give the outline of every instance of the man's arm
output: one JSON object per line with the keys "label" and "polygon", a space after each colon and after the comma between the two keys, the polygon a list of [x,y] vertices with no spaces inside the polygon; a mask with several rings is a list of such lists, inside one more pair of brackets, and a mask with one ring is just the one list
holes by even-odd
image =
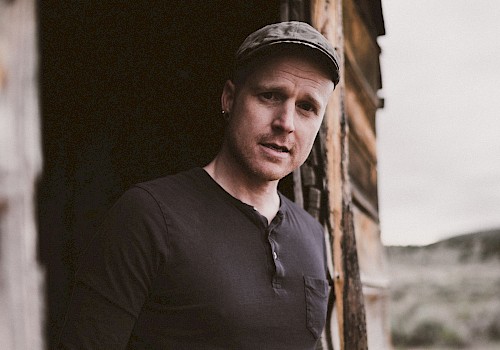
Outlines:
{"label": "man's arm", "polygon": [[125,349],[130,335],[134,326],[136,318],[127,311],[114,304],[82,283],[77,283],[74,288],[70,304],[68,309],[66,321],[59,345],[59,349]]}
{"label": "man's arm", "polygon": [[159,266],[166,254],[166,223],[162,212],[157,202],[146,190],[136,187],[125,193],[111,209],[99,232],[90,244],[81,260],[73,292],[59,344],[60,349],[122,349],[126,347],[137,318],[148,295]]}

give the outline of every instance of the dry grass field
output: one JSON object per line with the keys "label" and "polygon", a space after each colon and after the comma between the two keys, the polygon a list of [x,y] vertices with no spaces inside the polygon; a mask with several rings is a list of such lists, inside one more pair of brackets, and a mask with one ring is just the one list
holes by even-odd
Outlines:
{"label": "dry grass field", "polygon": [[388,262],[391,279],[391,327],[393,342],[396,349],[420,350],[425,349],[445,350],[454,349],[495,350],[500,349],[500,230],[460,236],[423,247],[387,247]]}

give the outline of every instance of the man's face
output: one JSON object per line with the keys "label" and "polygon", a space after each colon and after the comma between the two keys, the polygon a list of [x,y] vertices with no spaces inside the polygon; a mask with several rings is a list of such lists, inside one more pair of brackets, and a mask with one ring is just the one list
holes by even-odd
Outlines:
{"label": "man's face", "polygon": [[334,88],[333,82],[329,79],[326,71],[309,58],[302,55],[272,57],[251,73],[241,85],[236,86],[230,81],[226,82],[222,96],[222,108],[230,114],[225,144],[226,151],[239,171],[259,181],[272,181],[281,179],[303,163],[308,156],[321,123],[329,97]]}

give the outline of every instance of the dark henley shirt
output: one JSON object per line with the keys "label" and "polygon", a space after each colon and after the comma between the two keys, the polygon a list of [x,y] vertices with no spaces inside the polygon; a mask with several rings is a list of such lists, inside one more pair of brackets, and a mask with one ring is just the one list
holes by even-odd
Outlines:
{"label": "dark henley shirt", "polygon": [[324,233],[321,225],[306,212],[280,194],[281,203],[279,211],[271,224],[252,207],[243,203],[226,192],[201,167],[137,185],[125,193],[111,209],[98,234],[92,241],[81,262],[60,343],[62,349],[249,349],[255,350],[313,349],[324,327],[326,316],[328,288],[326,278]]}

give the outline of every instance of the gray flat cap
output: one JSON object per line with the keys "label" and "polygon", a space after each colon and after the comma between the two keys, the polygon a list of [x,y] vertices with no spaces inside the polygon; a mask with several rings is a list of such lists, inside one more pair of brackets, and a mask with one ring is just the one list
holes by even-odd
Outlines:
{"label": "gray flat cap", "polygon": [[280,47],[285,46],[278,44],[299,45],[311,48],[314,52],[322,54],[325,57],[332,75],[332,80],[336,86],[339,81],[339,61],[335,52],[332,46],[326,38],[314,28],[307,23],[294,21],[282,22],[268,25],[250,34],[244,41],[236,52],[236,59],[237,65],[247,62],[259,52],[263,52],[266,47],[269,51],[273,46]]}

